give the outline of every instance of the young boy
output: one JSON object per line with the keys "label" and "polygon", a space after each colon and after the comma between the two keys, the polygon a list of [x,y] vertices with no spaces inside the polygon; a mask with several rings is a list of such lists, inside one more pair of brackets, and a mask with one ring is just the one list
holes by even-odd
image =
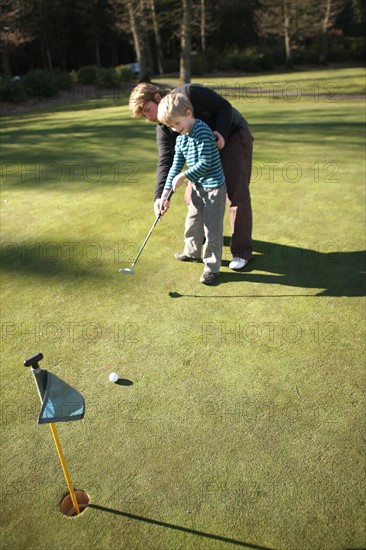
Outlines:
{"label": "young boy", "polygon": [[[185,261],[201,261],[201,251],[203,246],[202,258],[204,265],[204,270],[199,282],[208,285],[212,284],[219,275],[222,255],[223,237],[223,223],[226,199],[226,189],[225,178],[213,131],[201,120],[195,119],[191,102],[185,95],[171,93],[162,98],[158,107],[158,120],[180,134],[176,139],[174,159],[166,180],[163,193],[161,197],[160,207],[168,204],[166,198],[171,188],[175,191],[187,179],[192,182],[192,194],[189,206],[189,221],[185,227],[185,244],[183,252],[176,254],[176,258]],[[186,162],[187,167],[186,171],[181,171]],[[202,244],[205,236],[205,245]]]}

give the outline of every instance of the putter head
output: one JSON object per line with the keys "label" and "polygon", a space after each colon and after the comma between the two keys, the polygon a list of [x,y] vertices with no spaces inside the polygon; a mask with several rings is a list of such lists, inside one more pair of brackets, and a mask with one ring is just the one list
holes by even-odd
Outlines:
{"label": "putter head", "polygon": [[132,269],[134,268],[122,268],[124,269],[120,269],[119,272],[126,274],[130,274],[131,275],[135,274],[134,270]]}

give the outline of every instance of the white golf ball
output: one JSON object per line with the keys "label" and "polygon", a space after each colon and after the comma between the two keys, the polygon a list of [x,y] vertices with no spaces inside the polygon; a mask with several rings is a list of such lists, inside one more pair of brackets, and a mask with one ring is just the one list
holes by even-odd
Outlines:
{"label": "white golf ball", "polygon": [[119,378],[118,374],[114,372],[112,372],[109,376],[109,380],[112,382],[117,382],[117,381]]}

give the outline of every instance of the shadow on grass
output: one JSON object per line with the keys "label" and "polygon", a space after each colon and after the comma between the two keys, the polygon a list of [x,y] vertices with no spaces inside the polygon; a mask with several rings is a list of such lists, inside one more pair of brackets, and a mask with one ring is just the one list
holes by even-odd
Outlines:
{"label": "shadow on grass", "polygon": [[[23,126],[2,130],[3,143],[18,143],[18,147],[8,147],[3,157],[0,176],[3,191],[39,189],[85,191],[102,186],[135,186],[143,181],[142,168],[147,160],[140,160],[131,152],[141,148],[141,128],[132,123],[118,126],[112,123],[88,123],[67,121],[49,128],[44,121],[29,128]],[[149,152],[153,155],[156,147],[152,130],[148,127],[146,134],[152,138],[144,146],[145,159]],[[110,152],[113,147],[123,152],[115,156]],[[22,150],[21,156],[18,148]]]}
{"label": "shadow on grass", "polygon": [[[340,252],[336,243],[327,243],[321,247],[315,245],[313,250],[299,247],[296,243],[282,244],[260,241],[254,241],[255,256],[242,271],[222,272],[218,280],[211,286],[217,286],[228,283],[258,283],[268,285],[281,285],[298,289],[310,289],[310,291],[300,294],[296,292],[279,293],[277,289],[273,292],[261,294],[258,286],[258,294],[253,293],[253,286],[247,294],[236,293],[231,297],[253,297],[257,295],[262,297],[291,296],[346,296],[350,297],[365,296],[366,251]],[[99,243],[38,242],[28,241],[20,243],[4,243],[0,248],[2,269],[18,274],[65,279],[89,278],[98,279],[106,277],[104,270],[105,259],[103,255],[108,253]],[[177,292],[169,292],[172,298],[183,297]],[[230,240],[226,237],[223,243],[227,246]],[[223,265],[228,266],[230,261],[224,260]],[[208,297],[206,296],[185,295],[192,297]],[[221,296],[227,298],[231,296]]]}
{"label": "shadow on grass", "polygon": [[245,542],[230,538],[208,533],[185,527],[165,522],[160,521],[145,517],[109,508],[95,504],[89,504],[88,507],[98,510],[118,515],[131,519],[145,522],[151,524],[176,530],[187,533],[192,535],[199,536],[223,542],[256,550],[275,550],[269,548],[250,543]]}
{"label": "shadow on grass", "polygon": [[[260,241],[254,241],[255,256],[241,272],[223,272],[212,287],[231,282],[272,284],[284,286],[317,290],[319,292],[302,294],[294,293],[287,293],[258,294],[259,297],[310,296],[365,296],[366,251],[340,252],[336,243],[327,243],[321,247],[315,245],[313,250],[299,247],[296,243],[290,243],[286,245]],[[236,294],[232,297],[253,297],[257,295],[249,293],[245,295]],[[176,292],[171,292],[170,297],[175,298],[184,296]],[[225,236],[224,245],[228,247],[230,239]],[[228,267],[229,261],[223,260],[223,265]]]}
{"label": "shadow on grass", "polygon": [[57,279],[65,279],[74,280],[87,278],[94,279],[105,277],[98,256],[100,256],[100,248],[98,244],[94,243],[72,242],[62,242],[24,241],[20,243],[10,242],[2,243],[0,247],[1,261],[1,267],[3,271],[11,272],[17,275],[26,275]]}

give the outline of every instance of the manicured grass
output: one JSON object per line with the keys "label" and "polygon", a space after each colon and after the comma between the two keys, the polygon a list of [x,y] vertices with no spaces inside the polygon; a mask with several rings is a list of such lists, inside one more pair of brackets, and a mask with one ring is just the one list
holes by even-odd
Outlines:
{"label": "manicured grass", "polygon": [[[224,262],[218,285],[208,288],[198,282],[202,266],[176,263],[172,254],[181,249],[186,208],[178,191],[167,216],[158,224],[131,277],[118,273],[119,268],[130,266],[154,219],[152,204],[156,158],[154,125],[130,119],[126,105],[98,104],[69,105],[63,110],[3,118],[2,136],[2,460],[2,546],[8,549],[227,549],[235,546],[286,550],[365,548],[364,329],[365,214],[363,102],[355,98],[261,97],[254,101],[239,95],[231,100],[250,122],[255,139],[252,196],[254,215],[255,258],[242,274],[229,271],[229,224],[226,218]],[[67,489],[48,427],[36,424],[39,402],[30,372],[21,366],[24,359],[40,350],[45,357],[41,364],[82,392],[86,401],[85,420],[57,427],[75,487],[87,490],[92,504],[79,518],[65,519],[57,507]],[[329,80],[338,84],[351,76],[347,71],[329,72]],[[113,370],[132,385],[114,385],[107,380]],[[284,87],[288,75],[276,75]],[[227,89],[236,81],[226,79]]]}
{"label": "manicured grass", "polygon": [[[316,69],[303,71],[299,70],[285,72],[281,74],[277,73],[260,75],[247,74],[228,78],[219,74],[214,76],[203,77],[193,77],[192,82],[203,83],[210,86],[215,86],[224,92],[226,88],[237,88],[237,93],[241,93],[246,98],[246,89],[256,88],[258,96],[270,98],[274,95],[279,95],[285,100],[292,95],[300,98],[303,94],[312,96],[316,102],[325,95],[330,101],[338,94],[348,95],[365,94],[366,90],[365,81],[365,67],[353,67],[345,69]],[[159,83],[166,83],[170,88],[178,85],[177,78],[161,76],[153,79]]]}

